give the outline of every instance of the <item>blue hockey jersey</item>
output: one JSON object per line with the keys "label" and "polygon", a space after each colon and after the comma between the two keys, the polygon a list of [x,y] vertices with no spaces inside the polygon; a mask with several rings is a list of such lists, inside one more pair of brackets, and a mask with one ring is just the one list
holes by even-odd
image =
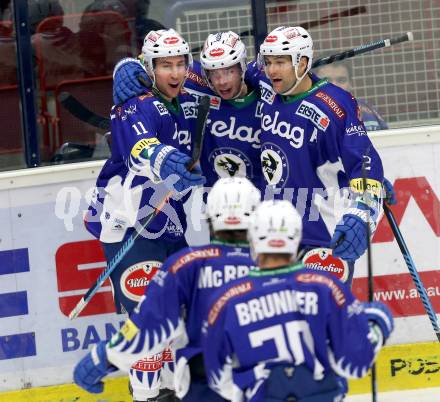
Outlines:
{"label": "blue hockey jersey", "polygon": [[249,248],[245,245],[217,242],[213,241],[210,245],[184,248],[166,260],[161,270],[157,272],[150,285],[146,294],[120,331],[107,346],[108,360],[118,368],[127,370],[134,361],[146,355],[159,352],[172,341],[176,361],[175,376],[176,390],[179,396],[185,395],[189,387],[189,379],[187,362],[193,357],[201,353],[201,335],[202,321],[209,297],[226,283],[246,276],[250,269],[254,269],[254,264],[249,255]]}
{"label": "blue hockey jersey", "polygon": [[301,264],[278,269],[251,271],[248,276],[216,292],[212,297],[206,318],[207,326],[203,339],[203,348],[206,370],[210,386],[225,399],[232,399],[232,393],[238,389],[244,392],[244,401],[259,402],[264,400],[266,381],[270,374],[270,370],[281,363],[289,363],[295,366],[306,366],[314,380],[319,381],[332,372],[346,378],[359,378],[365,375],[377,352],[374,345],[369,340],[370,332],[368,322],[361,303],[355,299],[348,288],[337,279],[330,275],[303,268]]}
{"label": "blue hockey jersey", "polygon": [[[162,182],[151,171],[149,163],[149,153],[152,145],[163,144],[172,146],[190,156],[192,147],[192,133],[195,129],[197,110],[195,99],[187,93],[182,93],[171,103],[150,91],[143,95],[126,101],[122,106],[112,108],[111,116],[112,148],[111,157],[107,160],[98,177],[94,194],[85,222],[88,230],[101,241],[110,243],[124,240],[133,230],[139,220],[149,215],[158,206],[169,191],[169,183]],[[153,220],[144,235],[149,238],[161,238],[177,241],[183,237],[186,227],[186,222],[182,199],[171,199],[163,209]]]}
{"label": "blue hockey jersey", "polygon": [[275,94],[266,76],[253,65],[254,72],[248,74],[254,81],[258,79],[263,103],[261,125],[261,162],[265,181],[274,198],[286,199],[292,202],[303,217],[303,233],[302,246],[317,246],[328,247],[336,225],[356,197],[363,192],[363,161],[367,180],[367,190],[375,200],[376,209],[380,211],[383,169],[380,157],[372,144],[362,121],[357,103],[350,93],[311,74],[313,85],[307,92],[292,96],[284,96]]}
{"label": "blue hockey jersey", "polygon": [[200,162],[203,173],[207,180],[206,186],[211,187],[218,178],[235,176],[246,177],[257,186],[261,185],[262,177],[260,158],[260,142],[259,137],[261,130],[261,124],[260,120],[262,103],[261,103],[259,90],[250,89],[249,93],[245,97],[232,100],[224,100],[212,91],[207,85],[202,76],[200,63],[196,62],[185,83],[185,89],[197,98],[204,95],[209,95],[211,99],[211,104]]}

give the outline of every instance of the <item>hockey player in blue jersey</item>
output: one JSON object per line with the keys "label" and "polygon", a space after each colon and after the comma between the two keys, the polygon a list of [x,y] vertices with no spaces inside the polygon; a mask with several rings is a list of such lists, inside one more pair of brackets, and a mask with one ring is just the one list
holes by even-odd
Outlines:
{"label": "hockey player in blue jersey", "polygon": [[[200,63],[195,61],[185,83],[185,89],[195,97],[206,95],[211,96],[211,107],[206,131],[201,160],[201,168],[207,180],[206,186],[210,188],[219,177],[230,177],[237,176],[249,178],[255,185],[260,185],[262,178],[259,137],[261,129],[260,122],[260,109],[261,105],[258,84],[255,90],[244,79],[246,68],[246,47],[237,34],[231,31],[209,34],[200,53]],[[146,90],[136,77],[140,76],[147,80],[146,74],[140,62],[129,58],[121,61],[115,68],[114,81],[114,100],[117,104]]]}
{"label": "hockey player in blue jersey", "polygon": [[[346,280],[350,283],[353,275],[354,263],[365,251],[367,246],[367,232],[365,222],[369,219],[372,235],[381,215],[383,170],[380,158],[368,137],[356,101],[351,94],[309,72],[313,59],[313,40],[303,27],[279,27],[270,33],[260,47],[260,56],[267,78],[260,79],[263,104],[262,108],[261,159],[265,180],[274,197],[288,199],[301,211],[303,218],[303,236],[301,248],[306,251],[314,249],[312,257],[322,256],[323,261],[331,254],[348,262]],[[364,193],[364,174],[366,178],[366,188]]]}
{"label": "hockey player in blue jersey", "polygon": [[262,202],[251,218],[249,229],[251,252],[255,256],[259,269],[251,271],[248,276],[216,292],[212,298],[206,317],[207,324],[202,343],[206,370],[210,386],[225,399],[246,402],[282,402],[286,401],[309,402],[342,402],[346,390],[345,382],[337,377],[358,378],[365,376],[376,356],[393,329],[393,318],[386,306],[378,302],[362,303],[355,299],[347,286],[331,275],[304,268],[303,263],[295,261],[301,236],[301,218],[289,201],[282,200]]}
{"label": "hockey player in blue jersey", "polygon": [[[301,247],[306,263],[315,268],[332,272],[341,279],[350,283],[352,279],[355,261],[366,250],[366,231],[363,222],[366,218],[365,205],[361,200],[352,203],[352,208],[348,208],[347,191],[340,190],[350,187],[359,198],[362,191],[362,162],[366,161],[367,188],[376,200],[371,204],[372,228],[373,233],[381,211],[381,199],[382,165],[378,155],[368,138],[364,127],[358,117],[358,109],[350,94],[308,73],[313,57],[313,41],[306,31],[300,28],[306,37],[297,34],[294,28],[279,28],[274,35],[269,35],[261,47],[261,54],[276,60],[278,65],[282,59],[284,71],[277,71],[273,76],[274,62],[270,67],[272,75],[264,76],[254,64],[248,67],[246,83],[252,88],[260,86],[261,99],[257,105],[256,115],[261,116],[263,109],[266,114],[262,120],[263,130],[259,135],[259,144],[265,143],[259,151],[265,180],[269,187],[265,197],[282,197],[290,199],[299,209],[303,209],[304,240]],[[137,81],[128,64],[120,73],[121,77],[115,79],[115,95],[121,94],[125,96],[137,90]],[[210,182],[210,169],[217,167],[214,159],[209,164],[209,143],[201,160]],[[227,168],[237,169],[237,165],[228,160],[220,161]],[[253,152],[249,159],[254,171],[259,171]],[[218,49],[219,55],[223,49],[214,40],[211,52]],[[228,133],[232,133],[225,122],[220,123]],[[225,147],[230,139],[224,135]],[[203,67],[209,69],[208,59]],[[278,87],[281,80],[285,88]],[[284,36],[283,31],[287,32],[289,37]],[[330,246],[335,248],[333,255]],[[322,121],[313,121],[321,117]],[[346,217],[340,220],[346,211]]]}
{"label": "hockey player in blue jersey", "polygon": [[174,381],[177,396],[184,401],[198,402],[202,401],[219,402],[224,400],[208,388],[201,353],[201,334],[202,320],[209,296],[217,289],[231,281],[245,276],[254,265],[246,240],[249,217],[260,201],[260,192],[245,178],[222,178],[214,185],[208,196],[207,213],[213,237],[209,244],[202,246],[185,248],[167,259],[151,283],[145,296],[117,335],[108,343],[102,342],[95,346],[91,352],[79,362],[74,373],[74,381],[89,392],[102,392],[103,386],[100,381],[109,371],[117,369],[128,370],[134,361],[146,354],[154,354],[160,351],[171,342],[176,356],[175,377]]}
{"label": "hockey player in blue jersey", "polygon": [[[155,211],[169,191],[173,191],[169,201],[137,239],[134,245],[110,276],[117,313],[132,311],[143,295],[146,286],[168,256],[187,245],[185,239],[186,220],[183,208],[184,195],[193,187],[204,184],[204,180],[198,167],[190,171],[192,140],[196,118],[196,105],[193,97],[181,91],[191,60],[189,46],[181,36],[173,30],[150,31],[145,39],[142,51],[146,68],[154,86],[141,95],[113,108],[111,114],[112,154],[103,167],[97,180],[95,193],[86,218],[86,228],[101,241],[108,262],[121,250],[122,243],[136,230],[141,231],[141,220]],[[148,358],[139,364],[135,365],[130,373],[134,399],[138,401],[145,401],[156,396],[159,391],[160,382],[148,383],[148,375],[158,373],[163,356],[159,354]]]}

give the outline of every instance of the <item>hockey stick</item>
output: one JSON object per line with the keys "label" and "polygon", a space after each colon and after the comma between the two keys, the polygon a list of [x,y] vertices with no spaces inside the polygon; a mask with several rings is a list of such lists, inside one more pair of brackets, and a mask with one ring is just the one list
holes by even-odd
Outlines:
{"label": "hockey stick", "polygon": [[108,131],[110,130],[110,119],[100,116],[96,114],[90,110],[78,100],[74,96],[67,92],[61,92],[58,97],[59,100],[63,107],[71,113],[75,117],[78,119],[95,127]]}
{"label": "hockey stick", "polygon": [[[333,63],[334,61],[339,61],[381,48],[390,46],[407,41],[413,41],[414,39],[412,32],[407,32],[407,33],[398,37],[389,39],[384,39],[364,45],[316,60],[312,65],[312,68]],[[73,115],[82,121],[83,121],[96,127],[108,130],[110,126],[110,119],[96,114],[79,102],[74,96],[67,92],[60,93],[60,101],[65,108]],[[148,88],[150,85],[140,78],[139,81]]]}
{"label": "hockey stick", "polygon": [[[374,294],[373,273],[372,257],[371,240],[370,215],[370,210],[368,206],[366,227],[367,231],[367,262],[368,284],[368,301],[372,303]],[[367,180],[366,165],[371,147],[370,145],[365,154],[362,164],[362,171],[363,193],[363,198],[370,197],[370,196],[367,192]],[[375,362],[371,367],[371,386],[372,402],[377,402],[377,385],[376,366]]]}
{"label": "hockey stick", "polygon": [[435,311],[432,305],[428,295],[424,287],[415,265],[398,225],[392,212],[388,205],[384,203],[384,211],[392,230],[407,266],[422,302],[438,340],[440,341],[440,329]]}
{"label": "hockey stick", "polygon": [[407,32],[407,33],[398,37],[392,38],[384,39],[367,44],[335,54],[317,60],[312,64],[312,68],[315,68],[319,66],[324,65],[330,64],[336,61],[340,61],[345,59],[354,57],[361,54],[368,52],[373,51],[380,48],[392,46],[392,45],[408,41],[413,41],[414,37],[412,32]]}
{"label": "hockey stick", "polygon": [[[148,226],[155,216],[157,216],[166,204],[173,191],[170,191],[155,210],[145,217],[140,229],[131,234],[129,238],[125,241],[117,253],[110,261],[105,269],[101,273],[97,280],[89,289],[69,314],[70,319],[76,318],[88,303],[101,286],[123,259],[127,255],[128,251],[132,248],[136,240]],[[202,147],[204,133],[210,105],[210,98],[207,96],[201,98],[198,108],[195,133],[191,158],[191,165],[188,167],[190,171],[200,158]]]}

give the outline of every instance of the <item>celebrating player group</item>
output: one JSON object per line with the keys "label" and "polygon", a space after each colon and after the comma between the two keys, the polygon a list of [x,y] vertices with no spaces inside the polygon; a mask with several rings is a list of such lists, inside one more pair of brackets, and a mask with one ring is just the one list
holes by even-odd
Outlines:
{"label": "celebrating player group", "polygon": [[[129,373],[133,401],[268,401],[328,402],[343,401],[347,390],[347,379],[364,377],[393,329],[393,316],[381,302],[362,303],[355,299],[350,290],[356,260],[365,252],[382,212],[384,178],[382,163],[367,134],[357,103],[352,94],[311,73],[314,41],[303,27],[278,27],[267,36],[261,46],[258,61],[248,63],[245,45],[236,33],[229,31],[209,35],[200,54],[200,62],[193,61],[188,43],[173,29],[148,32],[138,59],[121,59],[114,71],[114,104],[111,114],[112,152],[97,180],[96,189],[86,220],[87,229],[100,240],[108,262],[122,251],[125,256],[110,274],[117,312],[130,314],[122,329],[108,341],[99,342],[74,368],[74,382],[91,393],[102,393],[104,376],[119,369]],[[189,223],[183,206],[195,188],[205,185],[207,193],[206,210],[210,241],[202,246],[188,246],[184,236]],[[198,104],[204,95],[210,98],[210,110],[201,145],[197,143]],[[142,231],[128,251],[124,249],[127,240],[135,231]],[[155,215],[146,228],[138,223],[150,213]],[[202,145],[199,163],[191,159]],[[199,190],[192,197],[203,197]]]}

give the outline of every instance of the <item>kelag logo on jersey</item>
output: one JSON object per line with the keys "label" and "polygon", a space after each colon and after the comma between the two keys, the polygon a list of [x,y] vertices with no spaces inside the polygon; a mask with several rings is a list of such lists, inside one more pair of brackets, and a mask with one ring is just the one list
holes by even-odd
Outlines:
{"label": "kelag logo on jersey", "polygon": [[220,148],[213,151],[208,158],[210,164],[220,178],[229,177],[252,177],[253,174],[252,169],[252,165],[248,157],[244,153],[237,149],[231,148]]}
{"label": "kelag logo on jersey", "polygon": [[313,122],[315,126],[325,132],[329,125],[330,121],[327,115],[323,112],[315,105],[311,103],[304,100],[301,103],[295,114],[303,117]]}
{"label": "kelag logo on jersey", "polygon": [[266,143],[262,151],[261,156],[262,170],[265,178],[268,184],[273,186],[282,187],[284,186],[288,177],[289,173],[289,167],[287,162],[287,158],[285,154],[276,144],[270,143]]}
{"label": "kelag logo on jersey", "polygon": [[217,121],[208,120],[208,123],[211,123],[211,134],[219,138],[227,136],[232,140],[236,140],[252,144],[252,147],[256,149],[260,148],[260,141],[259,137],[261,130],[259,129],[255,129],[251,126],[236,126],[236,117],[230,117],[229,122],[226,122],[222,120],[215,120]]}

